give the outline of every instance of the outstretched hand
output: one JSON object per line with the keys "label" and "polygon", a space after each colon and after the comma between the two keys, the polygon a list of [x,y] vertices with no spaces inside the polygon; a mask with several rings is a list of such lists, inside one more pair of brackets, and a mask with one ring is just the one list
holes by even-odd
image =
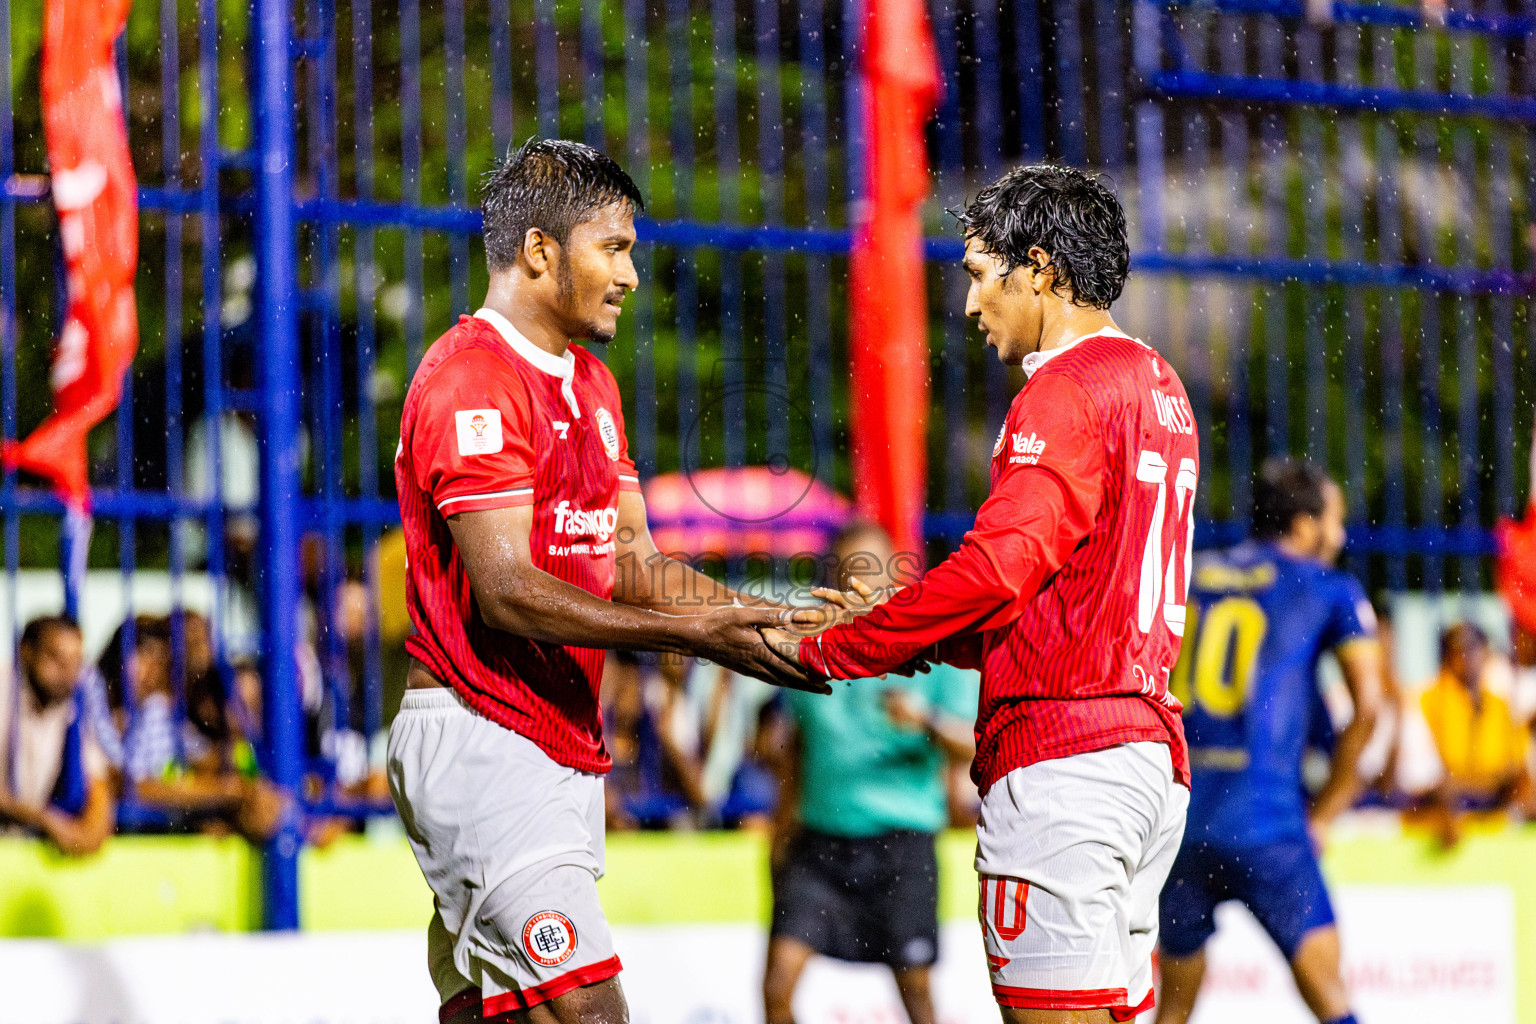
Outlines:
{"label": "outstretched hand", "polygon": [[806,671],[795,658],[785,656],[780,647],[770,646],[762,630],[783,631],[777,627],[791,626],[804,622],[803,611],[761,607],[732,606],[691,620],[691,628],[696,632],[691,645],[695,653],[730,669],[779,686],[819,693],[831,693],[831,688],[824,680]]}

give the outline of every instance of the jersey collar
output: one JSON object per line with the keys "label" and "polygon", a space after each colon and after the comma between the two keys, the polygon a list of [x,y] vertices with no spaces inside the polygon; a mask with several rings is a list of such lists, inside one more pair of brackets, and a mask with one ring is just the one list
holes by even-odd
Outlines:
{"label": "jersey collar", "polygon": [[474,315],[493,326],[514,351],[538,370],[560,379],[562,383],[562,393],[575,418],[579,419],[582,415],[572,387],[575,367],[575,356],[568,348],[564,356],[557,356],[536,346],[518,331],[503,315],[487,307],[482,307]]}
{"label": "jersey collar", "polygon": [[1096,337],[1117,337],[1133,341],[1137,340],[1111,327],[1083,335],[1065,344],[1044,352],[1037,351],[1026,356],[1020,365],[1029,379],[1049,361],[1088,339]]}
{"label": "jersey collar", "polygon": [[569,350],[562,356],[556,356],[536,346],[524,336],[501,314],[490,308],[481,308],[474,315],[492,325],[516,353],[541,371],[550,375],[567,379],[573,376],[575,364],[574,355]]}

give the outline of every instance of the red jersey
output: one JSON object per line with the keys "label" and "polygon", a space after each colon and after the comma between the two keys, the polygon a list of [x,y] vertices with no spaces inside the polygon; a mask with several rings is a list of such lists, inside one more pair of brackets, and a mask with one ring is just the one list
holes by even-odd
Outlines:
{"label": "red jersey", "polygon": [[1016,767],[1135,741],[1167,742],[1179,782],[1189,785],[1188,758],[1177,701],[1167,693],[1183,630],[1192,540],[1192,506],[1198,471],[1196,427],[1184,388],[1169,364],[1150,347],[1117,332],[1103,332],[1025,360],[1029,381],[1014,399],[993,451],[990,495],[978,512],[974,528],[952,556],[885,604],[854,622],[802,640],[799,654],[806,665],[835,678],[862,678],[882,673],[920,654],[982,670],[982,689],[973,775],[983,792]]}
{"label": "red jersey", "polygon": [[480,714],[531,739],[556,762],[586,772],[605,773],[612,765],[603,741],[598,691],[605,656],[603,650],[541,643],[488,627],[480,616],[445,517],[462,512],[532,504],[531,554],[535,566],[604,600],[611,597],[615,575],[615,535],[619,491],[640,489],[635,467],[629,456],[617,384],[605,364],[576,344],[561,358],[536,347],[495,311],[484,310],[463,318],[432,346],[416,372],[404,403],[395,473],[408,556],[407,602],[414,629],[406,649]]}

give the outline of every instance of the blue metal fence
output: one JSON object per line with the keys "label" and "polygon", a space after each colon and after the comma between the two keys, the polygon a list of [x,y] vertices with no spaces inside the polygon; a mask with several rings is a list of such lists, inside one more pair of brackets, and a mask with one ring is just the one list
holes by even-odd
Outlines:
{"label": "blue metal fence", "polygon": [[[116,420],[93,437],[98,528],[92,563],[122,572],[126,604],[135,569],[163,570],[176,607],[189,573],[206,574],[223,659],[239,654],[242,611],[256,592],[266,691],[265,767],[314,811],[366,813],[323,785],[325,754],[307,745],[295,649],[313,649],[327,695],[318,714],[370,737],[385,723],[387,652],[374,606],[360,636],[340,621],[343,588],[380,586],[379,537],[395,520],[390,457],[404,389],[427,344],[483,291],[473,184],[499,153],[533,133],[582,138],[624,159],[649,200],[637,262],[644,283],[607,358],[620,380],[643,475],[694,465],[759,463],[773,452],[847,490],[844,276],[859,170],[856,0],[624,0],[445,0],[348,0],[164,0],[135,9],[124,54],[131,139],[143,185],[143,353]],[[944,214],[1013,162],[1048,158],[1103,169],[1116,179],[1134,219],[1137,280],[1117,312],[1179,364],[1200,415],[1208,484],[1201,495],[1202,537],[1215,541],[1242,531],[1252,467],[1266,452],[1297,451],[1325,460],[1344,481],[1355,513],[1350,557],[1380,585],[1481,585],[1490,526],[1522,493],[1531,388],[1530,125],[1536,116],[1531,14],[1467,5],[1431,26],[1412,7],[1335,3],[1325,24],[1287,0],[934,0],[931,11],[946,89],[932,135],[935,195],[928,214],[934,381],[929,530],[938,545],[956,540],[984,492],[989,443],[1016,384],[966,330],[958,243]],[[42,416],[54,246],[36,118],[35,33],[12,30],[39,16],[38,0],[0,0],[0,427],[13,438]],[[58,503],[9,476],[0,488],[13,633],[20,567],[50,563]],[[297,815],[269,851],[267,914],[275,928],[297,924]],[[240,447],[254,425],[261,441],[255,509],[229,497],[248,465]],[[807,396],[803,423],[760,395]],[[259,548],[246,552],[251,512],[259,513]]]}

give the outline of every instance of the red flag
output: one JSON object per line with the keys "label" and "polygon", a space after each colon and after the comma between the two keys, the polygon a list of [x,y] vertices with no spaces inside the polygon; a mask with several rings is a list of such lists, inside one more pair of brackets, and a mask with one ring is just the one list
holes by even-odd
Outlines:
{"label": "red flag", "polygon": [[55,410],[25,441],[6,446],[5,465],[45,476],[71,505],[83,509],[89,503],[86,434],[118,405],[123,377],[138,347],[134,285],[138,236],[136,181],[131,162],[112,44],[125,27],[129,0],[46,0],[41,79],[44,128],[67,271],[69,302],[65,325],[55,345],[51,373]]}
{"label": "red flag", "polygon": [[924,128],[936,108],[942,84],[923,0],[867,0],[865,34],[867,203],[856,226],[850,266],[851,308],[852,455],[856,497],[861,510],[888,530],[897,550],[921,554],[926,480],[926,425],[929,389],[929,348],[920,209],[929,189]]}

